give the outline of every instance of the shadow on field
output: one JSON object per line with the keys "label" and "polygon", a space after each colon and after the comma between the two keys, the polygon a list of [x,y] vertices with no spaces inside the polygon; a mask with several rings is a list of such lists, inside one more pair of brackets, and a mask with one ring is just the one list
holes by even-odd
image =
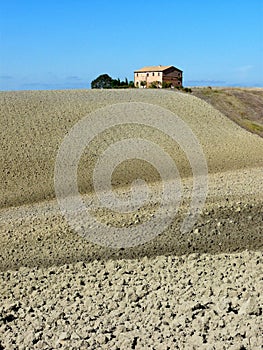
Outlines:
{"label": "shadow on field", "polygon": [[177,217],[165,232],[149,242],[132,248],[111,249],[92,244],[69,229],[62,217],[57,216],[43,217],[26,224],[20,223],[17,227],[10,230],[10,225],[2,230],[0,242],[1,246],[0,251],[0,271],[17,270],[22,266],[31,267],[48,267],[54,265],[61,265],[78,262],[90,262],[96,260],[121,259],[138,259],[145,256],[149,258],[161,255],[173,255],[177,256],[195,253],[201,254],[205,253],[210,254],[229,253],[240,252],[246,250],[263,250],[262,232],[263,228],[262,209],[259,205],[252,204],[236,207],[223,207],[204,212],[191,232],[185,235],[180,233],[181,218]]}

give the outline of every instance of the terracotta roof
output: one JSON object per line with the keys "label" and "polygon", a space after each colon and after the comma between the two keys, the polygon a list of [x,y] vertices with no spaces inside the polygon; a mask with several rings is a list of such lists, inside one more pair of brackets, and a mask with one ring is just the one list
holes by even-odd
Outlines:
{"label": "terracotta roof", "polygon": [[147,66],[140,69],[133,71],[136,72],[161,72],[166,70],[167,69],[172,67],[176,69],[180,71],[182,71],[177,68],[175,68],[176,67],[169,65],[171,66],[164,66],[161,65],[157,66]]}

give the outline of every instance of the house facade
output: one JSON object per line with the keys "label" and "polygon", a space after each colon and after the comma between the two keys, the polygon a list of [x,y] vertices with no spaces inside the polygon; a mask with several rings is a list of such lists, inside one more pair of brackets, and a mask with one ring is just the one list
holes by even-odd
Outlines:
{"label": "house facade", "polygon": [[154,66],[144,67],[140,69],[134,71],[134,81],[135,87],[144,88],[149,88],[153,83],[156,87],[161,88],[165,82],[172,87],[182,86],[183,76],[183,71],[173,66],[164,66],[160,65],[158,66]]}

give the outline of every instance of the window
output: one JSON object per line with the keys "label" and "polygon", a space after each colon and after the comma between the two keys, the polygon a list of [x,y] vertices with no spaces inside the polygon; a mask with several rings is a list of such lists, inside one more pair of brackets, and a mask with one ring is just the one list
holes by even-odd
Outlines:
{"label": "window", "polygon": [[160,72],[158,72],[158,76],[160,76]]}
{"label": "window", "polygon": [[139,76],[138,72],[136,76],[138,77]]}
{"label": "window", "polygon": [[152,75],[153,76],[156,74],[153,72]]}
{"label": "window", "polygon": [[149,74],[149,73],[146,74],[148,78]]}

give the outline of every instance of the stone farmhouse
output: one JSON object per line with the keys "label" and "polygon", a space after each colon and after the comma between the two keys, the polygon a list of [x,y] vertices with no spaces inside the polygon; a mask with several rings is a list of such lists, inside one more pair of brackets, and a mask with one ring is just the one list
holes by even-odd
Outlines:
{"label": "stone farmhouse", "polygon": [[164,66],[160,65],[158,66],[152,66],[144,67],[140,69],[134,71],[134,81],[135,87],[144,88],[148,88],[152,84],[161,89],[165,82],[171,86],[171,87],[182,86],[183,71],[173,66]]}

